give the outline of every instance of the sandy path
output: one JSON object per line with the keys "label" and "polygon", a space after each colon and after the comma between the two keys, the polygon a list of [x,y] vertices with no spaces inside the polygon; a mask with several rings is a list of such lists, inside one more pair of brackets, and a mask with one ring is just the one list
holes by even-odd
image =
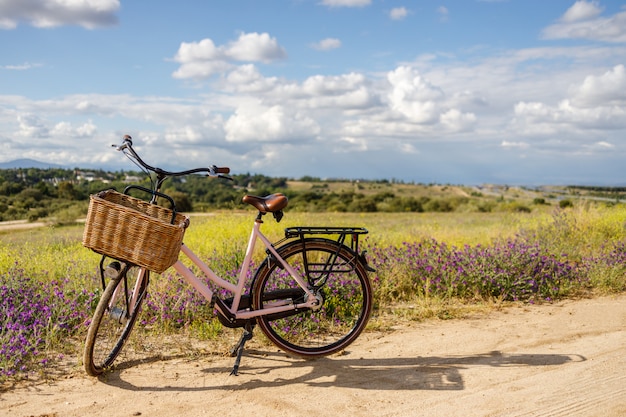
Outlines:
{"label": "sandy path", "polygon": [[0,222],[0,231],[4,231],[19,230],[35,228],[46,226],[47,224],[43,222],[29,222],[26,220],[17,220],[13,221],[6,221]]}
{"label": "sandy path", "polygon": [[232,358],[201,357],[196,359],[173,359],[140,364],[116,371],[103,381],[79,375],[50,384],[33,385],[0,393],[0,415],[23,417],[107,416],[290,416],[410,416],[592,416],[613,417],[626,416],[626,295],[588,300],[563,302],[555,305],[513,308],[472,319],[413,323],[386,334],[367,332],[343,355],[311,361],[294,360],[275,350],[249,350],[243,358],[239,376],[229,376]]}

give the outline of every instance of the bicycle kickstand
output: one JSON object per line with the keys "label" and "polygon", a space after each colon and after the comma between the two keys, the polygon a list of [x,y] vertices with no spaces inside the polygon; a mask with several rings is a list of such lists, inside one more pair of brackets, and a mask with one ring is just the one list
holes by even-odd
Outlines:
{"label": "bicycle kickstand", "polygon": [[231,357],[236,355],[236,359],[232,370],[230,374],[231,375],[237,376],[239,367],[245,344],[248,340],[252,339],[253,335],[254,324],[249,322],[244,325],[243,333],[239,341],[233,348],[231,351]]}

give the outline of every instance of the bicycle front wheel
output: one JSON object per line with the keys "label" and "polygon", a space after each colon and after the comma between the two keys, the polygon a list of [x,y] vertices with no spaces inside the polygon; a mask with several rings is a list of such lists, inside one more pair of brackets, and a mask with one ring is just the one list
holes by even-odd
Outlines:
{"label": "bicycle front wheel", "polygon": [[[370,316],[372,305],[372,289],[366,270],[353,251],[328,239],[310,238],[292,242],[278,249],[280,256],[302,275],[320,302],[319,308],[258,316],[257,322],[264,333],[273,343],[283,350],[299,356],[312,357],[327,355],[344,349],[358,337],[365,327]],[[290,305],[304,302],[306,294],[280,263],[270,258],[257,270],[253,291],[253,305],[255,309],[262,310],[278,305]]]}
{"label": "bicycle front wheel", "polygon": [[110,368],[122,349],[132,330],[140,310],[141,305],[146,296],[149,279],[149,271],[143,268],[135,267],[120,267],[119,263],[113,262],[107,269],[107,274],[111,279],[107,285],[93,314],[92,320],[89,326],[85,343],[84,356],[84,368],[89,376],[98,376]]}

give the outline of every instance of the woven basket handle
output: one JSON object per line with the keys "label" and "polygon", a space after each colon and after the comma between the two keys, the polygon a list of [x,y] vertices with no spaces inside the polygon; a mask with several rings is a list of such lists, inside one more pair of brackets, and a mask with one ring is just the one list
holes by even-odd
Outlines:
{"label": "woven basket handle", "polygon": [[166,199],[170,202],[171,206],[172,214],[171,224],[174,224],[177,212],[175,204],[173,199],[169,196],[160,192],[152,190],[148,188],[136,185],[129,185],[124,190],[124,194],[129,195],[129,191],[132,189],[135,189],[151,194],[151,195],[161,197]]}

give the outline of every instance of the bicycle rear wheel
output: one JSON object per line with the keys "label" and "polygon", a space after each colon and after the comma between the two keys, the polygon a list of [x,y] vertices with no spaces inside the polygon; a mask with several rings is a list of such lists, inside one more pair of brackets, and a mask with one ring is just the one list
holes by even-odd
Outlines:
{"label": "bicycle rear wheel", "polygon": [[95,310],[86,337],[84,353],[84,368],[88,375],[97,376],[109,369],[122,349],[132,330],[140,310],[141,305],[146,296],[149,279],[149,271],[143,268],[122,266],[117,262],[113,262],[107,269],[107,274],[111,279],[105,289]]}
{"label": "bicycle rear wheel", "polygon": [[[267,315],[258,317],[257,322],[264,333],[279,348],[299,356],[312,357],[327,355],[342,350],[355,340],[364,329],[370,316],[372,305],[372,288],[365,269],[355,253],[345,246],[340,246],[333,240],[317,238],[309,238],[304,240],[293,241],[278,249],[279,255],[304,276],[320,303],[319,308]],[[277,261],[269,259],[257,270],[253,291],[253,307],[259,310],[280,304],[295,304],[304,302],[306,294],[291,276]]]}

